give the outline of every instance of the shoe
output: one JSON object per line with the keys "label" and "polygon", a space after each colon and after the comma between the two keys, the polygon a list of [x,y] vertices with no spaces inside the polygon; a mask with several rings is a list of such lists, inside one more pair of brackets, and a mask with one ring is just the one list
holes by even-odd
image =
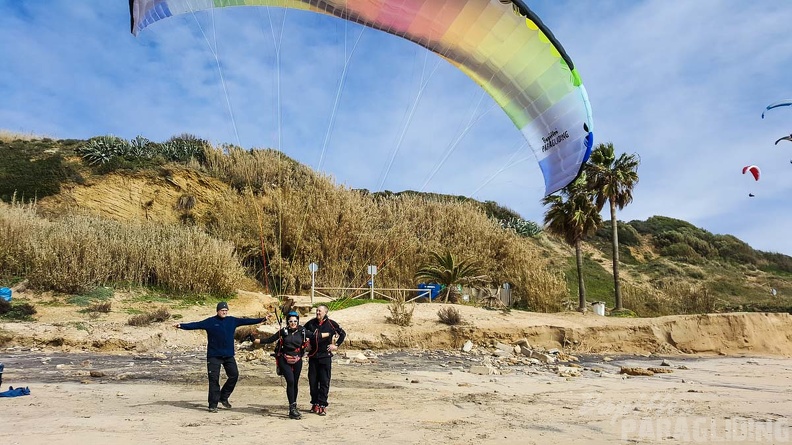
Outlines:
{"label": "shoe", "polygon": [[320,409],[319,405],[315,404],[313,404],[310,411],[311,413],[318,414]]}
{"label": "shoe", "polygon": [[228,400],[221,400],[220,403],[227,409],[231,409],[232,407]]}
{"label": "shoe", "polygon": [[216,407],[209,407],[208,410],[210,413],[216,413],[218,412],[218,408]]}
{"label": "shoe", "polygon": [[296,403],[290,405],[289,410],[289,418],[297,420],[301,419],[301,415],[299,411],[297,410]]}
{"label": "shoe", "polygon": [[317,414],[321,416],[326,416],[326,407],[320,406],[319,405]]}

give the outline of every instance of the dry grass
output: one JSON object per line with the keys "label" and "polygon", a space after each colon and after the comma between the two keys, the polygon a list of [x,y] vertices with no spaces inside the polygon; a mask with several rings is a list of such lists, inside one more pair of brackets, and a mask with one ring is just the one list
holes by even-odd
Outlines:
{"label": "dry grass", "polygon": [[170,318],[170,314],[167,308],[161,307],[152,312],[145,313],[136,315],[127,320],[127,324],[133,326],[146,326],[152,323],[157,322],[162,322],[167,320]]}
{"label": "dry grass", "polygon": [[233,244],[214,239],[197,229],[151,223],[129,222],[124,223],[83,215],[70,215],[51,221],[37,216],[33,205],[3,205],[0,214],[0,268],[8,273],[27,277],[32,287],[72,293],[78,293],[113,283],[125,283],[156,286],[178,292],[231,294],[245,274],[234,254]]}
{"label": "dry grass", "polygon": [[399,326],[406,327],[411,325],[413,313],[415,309],[415,303],[406,303],[404,297],[396,297],[388,306],[388,309],[391,315],[386,317],[386,321]]}
{"label": "dry grass", "polygon": [[[194,229],[130,221],[116,222],[80,215],[63,216],[52,221],[37,217],[34,207],[25,211],[16,205],[8,215],[0,215],[0,267],[16,275],[30,277],[31,285],[74,293],[114,282],[159,286],[179,292],[231,293],[246,272],[269,285],[274,294],[306,293],[310,287],[309,263],[319,263],[316,286],[364,288],[368,280],[367,265],[378,265],[377,288],[415,288],[415,272],[430,260],[430,251],[448,251],[484,265],[482,272],[498,287],[508,281],[522,306],[538,311],[556,311],[567,292],[564,282],[539,253],[545,249],[534,240],[504,229],[474,204],[413,195],[375,195],[342,187],[274,150],[243,150],[235,147],[207,148],[204,164],[190,163],[190,168],[201,170],[229,182],[234,189],[216,194],[205,213],[189,214]],[[197,193],[188,189],[173,206],[174,212],[188,212]],[[353,290],[339,297],[352,296]]]}
{"label": "dry grass", "polygon": [[35,135],[31,133],[21,133],[10,131],[11,130],[0,129],[0,141],[7,142],[11,142],[19,140],[28,141],[42,139],[47,136]]}
{"label": "dry grass", "polygon": [[111,312],[112,303],[108,301],[106,302],[101,302],[90,305],[87,309],[88,313],[107,313]]}
{"label": "dry grass", "polygon": [[447,306],[438,310],[437,314],[440,322],[447,325],[454,326],[460,324],[462,321],[462,316],[458,309],[451,306]]}

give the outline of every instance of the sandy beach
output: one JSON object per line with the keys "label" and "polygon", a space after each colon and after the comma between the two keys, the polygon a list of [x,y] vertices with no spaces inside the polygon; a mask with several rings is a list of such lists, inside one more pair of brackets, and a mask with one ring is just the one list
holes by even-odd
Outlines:
{"label": "sandy beach", "polygon": [[[307,372],[303,370],[298,401],[304,417],[298,421],[288,419],[284,383],[276,374],[268,349],[249,350],[244,343],[237,352],[241,377],[231,400],[233,407],[214,414],[207,412],[204,333],[178,330],[165,322],[143,327],[128,326],[119,312],[93,319],[73,307],[42,307],[36,322],[0,324],[7,337],[0,358],[6,365],[3,386],[30,387],[31,395],[1,399],[0,444],[59,444],[220,443],[259,443],[275,440],[296,443],[382,444],[557,443],[791,443],[792,387],[792,319],[789,314],[741,313],[665,317],[653,319],[623,319],[571,313],[554,314],[496,311],[458,305],[465,324],[453,327],[437,323],[438,304],[417,305],[411,327],[399,327],[386,322],[387,305],[369,304],[330,313],[350,334],[335,360],[328,416],[309,414]],[[230,303],[232,315],[257,315],[272,302],[259,294],[242,294]],[[184,321],[212,316],[204,306],[178,309]],[[620,374],[624,367],[661,370],[649,377]],[[258,328],[266,333],[278,327],[272,323]],[[469,353],[460,350],[468,340],[474,345]],[[29,295],[30,301],[49,297]],[[548,364],[535,358],[551,357]]]}
{"label": "sandy beach", "polygon": [[[2,399],[3,420],[0,441],[7,444],[120,444],[201,442],[261,443],[272,439],[300,444],[317,442],[354,444],[485,443],[543,444],[548,443],[786,443],[792,441],[789,416],[792,411],[792,366],[787,359],[760,357],[665,358],[673,372],[649,377],[629,377],[618,373],[621,366],[644,367],[660,366],[660,357],[614,357],[609,362],[600,357],[586,357],[581,377],[562,377],[546,368],[514,366],[507,375],[479,375],[468,373],[458,361],[441,353],[400,351],[382,353],[372,363],[358,364],[341,361],[335,365],[330,407],[325,418],[305,412],[301,421],[287,419],[284,385],[269,362],[240,362],[241,379],[231,399],[234,408],[213,414],[206,411],[206,389],[200,356],[179,360],[180,366],[172,367],[168,358],[155,360],[118,356],[119,367],[126,361],[134,373],[153,372],[152,378],[133,378],[122,382],[111,378],[80,377],[67,369],[108,368],[100,359],[89,364],[84,356],[64,355],[46,362],[37,373],[15,367],[19,356],[41,361],[46,355],[31,357],[27,350],[6,358],[5,384],[30,386],[30,396]],[[307,379],[301,382],[300,407],[307,409]],[[58,369],[56,362],[71,363]]]}

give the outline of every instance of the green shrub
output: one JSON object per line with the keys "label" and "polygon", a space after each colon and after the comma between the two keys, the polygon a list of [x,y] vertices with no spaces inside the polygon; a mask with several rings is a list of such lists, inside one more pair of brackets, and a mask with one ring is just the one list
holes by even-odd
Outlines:
{"label": "green shrub", "polygon": [[688,244],[680,242],[663,247],[659,252],[663,256],[672,258],[676,260],[686,262],[692,264],[698,264],[702,262],[703,258]]}
{"label": "green shrub", "polygon": [[0,299],[0,317],[4,319],[26,321],[31,320],[33,315],[35,315],[37,312],[34,306],[28,303],[13,303]]}
{"label": "green shrub", "polygon": [[[641,245],[641,240],[638,231],[629,223],[618,221],[617,226],[617,232],[619,243],[620,245],[631,246],[637,246]],[[606,220],[595,233],[594,237],[599,238],[608,243],[612,243],[612,224],[610,220]]]}

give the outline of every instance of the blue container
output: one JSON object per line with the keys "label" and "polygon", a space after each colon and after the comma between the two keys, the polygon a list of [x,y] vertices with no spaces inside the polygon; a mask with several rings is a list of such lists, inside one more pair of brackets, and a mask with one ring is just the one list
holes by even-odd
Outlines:
{"label": "blue container", "polygon": [[426,289],[430,290],[430,296],[431,300],[435,300],[441,291],[443,287],[442,285],[435,283],[421,283],[416,286],[420,289]]}
{"label": "blue container", "polygon": [[6,301],[6,302],[10,302],[12,299],[12,291],[11,289],[6,287],[2,287],[1,289],[0,287],[0,299],[2,299]]}

